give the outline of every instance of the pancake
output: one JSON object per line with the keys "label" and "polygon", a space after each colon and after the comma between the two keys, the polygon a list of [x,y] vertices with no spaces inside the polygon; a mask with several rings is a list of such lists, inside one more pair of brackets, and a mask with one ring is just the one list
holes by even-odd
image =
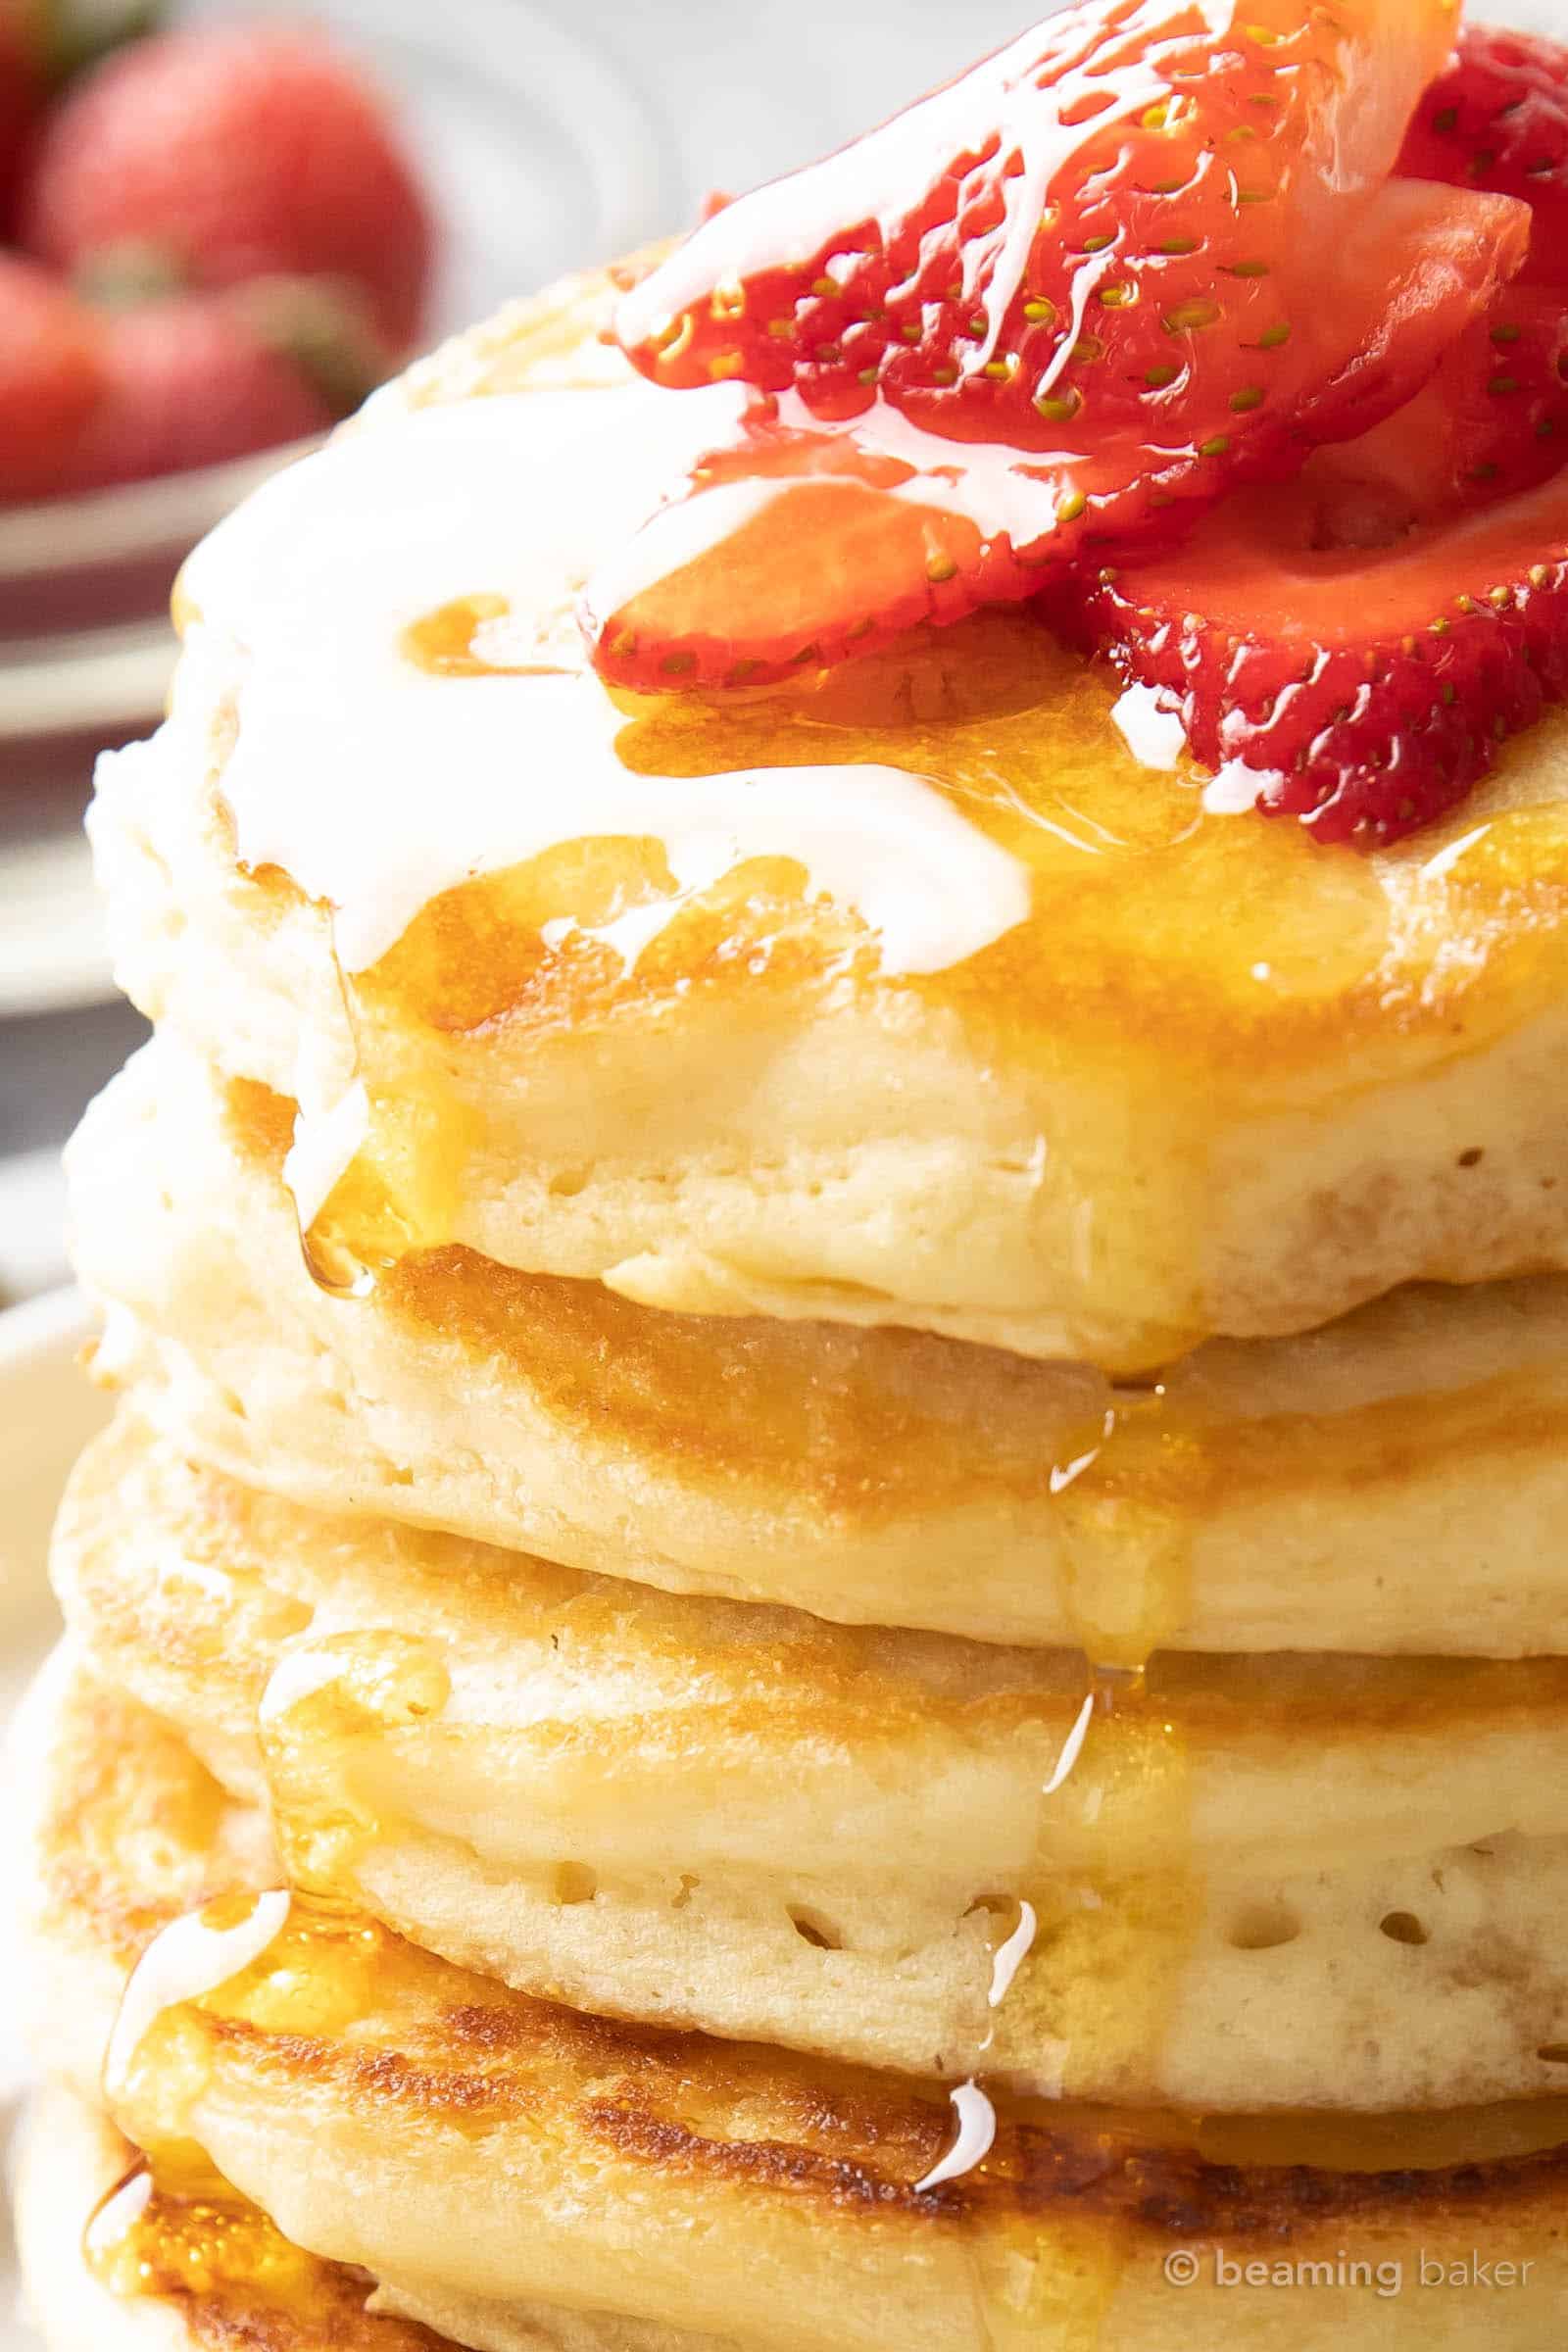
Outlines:
{"label": "pancake", "polygon": [[[486,2308],[429,2287],[379,2289],[366,2313],[364,2277],[299,2253],[245,2208],[244,2236],[261,2236],[286,2269],[290,2292],[286,2303],[218,2290],[116,2297],[97,2282],[82,2258],[82,2220],[90,2205],[112,2190],[136,2153],[105,2118],[67,2094],[56,2092],[36,2102],[24,2132],[18,2220],[30,2303],[55,2352],[445,2352],[449,2344],[492,2347],[494,2352],[744,2352],[738,2339],[540,2307]],[[434,2334],[387,2316],[392,2305],[413,2303],[441,2314],[448,2333]],[[1504,2325],[1495,2340],[1506,2346],[1547,2341],[1533,2332],[1539,2315],[1530,2314],[1517,2331]],[[181,2208],[171,2203],[172,2234],[183,2235]],[[1394,2299],[1374,2280],[1366,2298],[1380,2304]],[[1231,2340],[1258,2344],[1266,2339],[1251,2330]],[[1163,2333],[1150,2338],[1156,2351],[1174,2339]],[[1269,2334],[1271,2346],[1305,2339]]]}
{"label": "pancake", "polygon": [[[1168,2115],[1115,2119],[1074,2106],[1003,2107],[992,2151],[964,2176],[923,2187],[949,2137],[941,2094],[908,2080],[582,2018],[466,1976],[345,1913],[234,1889],[170,1937],[156,1933],[197,1883],[221,1880],[211,1837],[223,1806],[195,1761],[145,1716],[79,1684],[59,1698],[39,1771],[32,2000],[53,2067],[91,2097],[112,2035],[106,2081],[116,2120],[164,2179],[205,2163],[311,2253],[366,2269],[404,2306],[465,2310],[466,2340],[502,2352],[528,2342],[514,2309],[542,2298],[775,2352],[1162,2352],[1211,2346],[1218,2325],[1273,2352],[1348,2329],[1380,2346],[1471,2343],[1484,2311],[1488,2342],[1546,2352],[1568,2294],[1567,2111],[1561,2101],[1342,2128],[1320,2119],[1199,2126]],[[1326,2267],[1292,2292],[1226,2284],[1218,2259]],[[1474,2259],[1510,2268],[1508,2287],[1420,2286],[1415,2265]],[[134,1993],[115,2015],[140,1953]]]}
{"label": "pancake", "polygon": [[[614,707],[583,669],[571,608],[584,580],[729,426],[738,388],[670,395],[640,382],[594,339],[612,304],[608,280],[556,292],[372,410],[327,453],[270,485],[192,561],[183,607],[190,642],[168,729],[105,764],[93,828],[126,988],[232,1074],[309,1101],[301,1187],[350,1255],[455,1242],[523,1270],[601,1279],[626,1297],[672,1310],[897,1324],[1125,1370],[1161,1363],[1211,1334],[1287,1335],[1412,1279],[1466,1283],[1568,1265],[1568,1139],[1555,1102],[1568,1033],[1568,719],[1558,712],[1505,751],[1494,779],[1449,820],[1376,858],[1315,847],[1299,827],[1205,810],[1198,773],[1142,765],[1113,722],[1114,684],[1054,648],[1027,613],[991,613],[775,694]],[[332,1189],[368,1108],[355,1180]]]}
{"label": "pancake", "polygon": [[302,1502],[436,1526],[669,1590],[785,1603],[836,1621],[906,1624],[989,1641],[1083,1646],[1106,1664],[1136,1664],[1157,1648],[1515,1656],[1568,1651],[1568,1280],[1400,1293],[1319,1334],[1288,1343],[1214,1344],[1170,1371],[1156,1393],[1113,1389],[1098,1375],[903,1332],[660,1315],[588,1283],[520,1276],[459,1250],[420,1254],[388,1271],[368,1297],[333,1297],[309,1278],[280,1175],[290,1105],[252,1087],[217,1094],[202,1064],[162,1043],[136,1059],[91,1112],[71,1153],[77,1267],[113,1314],[99,1372],[136,1384],[142,1406],[193,1454]]}
{"label": "pancake", "polygon": [[[523,1557],[358,1519],[325,1520],[191,1466],[128,1416],[80,1464],[56,1533],[55,1576],[74,1638],[95,1674],[172,1723],[240,1801],[270,1801],[292,1883],[373,1915],[466,1967],[572,2005],[958,2079],[979,2068],[1024,2091],[1208,2105],[1428,2106],[1568,2088],[1556,1922],[1568,1894],[1568,1667],[1161,1659],[1143,1693],[1107,1688],[1085,1728],[1083,1663],[1068,1657],[833,1629],[788,1613],[659,1597]],[[1000,2013],[990,2006],[997,1955],[1027,1916],[1035,1924]]]}
{"label": "pancake", "polygon": [[[56,2090],[36,2099],[24,2127],[16,2203],[17,2235],[29,2310],[52,2352],[455,2352],[450,2340],[411,2322],[366,2311],[370,2282],[349,2271],[285,2248],[259,2218],[249,2229],[224,2230],[200,2251],[201,2268],[183,2263],[134,2293],[117,2293],[98,2278],[83,2250],[90,2216],[130,2173],[138,2155],[101,2113]],[[171,2256],[187,2251],[187,2232],[170,2229],[165,2239]]]}

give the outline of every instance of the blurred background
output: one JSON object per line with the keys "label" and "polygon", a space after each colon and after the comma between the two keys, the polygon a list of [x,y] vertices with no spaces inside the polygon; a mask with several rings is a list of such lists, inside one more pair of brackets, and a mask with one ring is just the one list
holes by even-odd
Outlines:
{"label": "blurred background", "polygon": [[[834,145],[1006,37],[1035,13],[1019,0],[806,0],[786,13],[760,0],[334,0],[317,8],[221,5],[220,0],[0,0],[0,1307],[63,1279],[57,1152],[86,1102],[137,1043],[139,1025],[114,997],[80,826],[97,751],[152,730],[169,674],[168,590],[180,556],[246,487],[279,460],[257,444],[294,444],[354,402],[411,342],[424,344],[564,270],[687,224],[713,188],[737,191]],[[219,153],[251,144],[244,111],[263,76],[238,44],[259,24],[294,43],[303,28],[307,56],[275,60],[272,121],[292,107],[318,165],[324,152],[340,161],[338,189],[368,173],[382,248],[364,257],[365,284],[324,319],[291,281],[313,251],[273,251],[253,222],[228,223],[191,196]],[[368,122],[307,68],[323,32],[358,85]],[[20,381],[7,357],[48,341],[43,381]],[[180,189],[171,189],[171,120],[190,144]],[[401,172],[405,209],[388,214],[381,177]],[[406,330],[407,276],[420,276],[418,324]]]}

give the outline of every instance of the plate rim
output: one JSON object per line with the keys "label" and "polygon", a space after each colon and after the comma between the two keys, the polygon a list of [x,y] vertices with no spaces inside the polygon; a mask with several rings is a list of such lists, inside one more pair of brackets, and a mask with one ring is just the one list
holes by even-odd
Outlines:
{"label": "plate rim", "polygon": [[99,1317],[80,1286],[69,1283],[0,1310],[0,1381],[10,1381],[43,1363],[54,1364],[68,1359],[95,1331]]}

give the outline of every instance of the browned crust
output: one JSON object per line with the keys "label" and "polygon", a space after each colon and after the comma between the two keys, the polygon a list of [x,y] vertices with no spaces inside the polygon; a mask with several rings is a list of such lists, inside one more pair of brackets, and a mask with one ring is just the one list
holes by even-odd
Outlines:
{"label": "browned crust", "polygon": [[324,2264],[316,2267],[309,2303],[298,2311],[269,2305],[236,2289],[175,2298],[195,2342],[216,2352],[456,2352],[449,2340],[411,2321],[369,2313],[365,2304],[373,2284],[340,2266]]}
{"label": "browned crust", "polygon": [[[1221,2164],[1160,2132],[1182,2129],[1179,2119],[1132,2115],[1111,2124],[1064,2108],[1053,2124],[1006,2102],[995,2150],[982,2172],[923,2195],[914,2186],[941,2155],[949,2133],[947,2104],[920,2085],[844,2066],[816,2067],[770,2051],[596,2019],[513,1995],[501,2007],[452,2007],[430,2023],[430,2051],[355,2053],[324,2039],[262,2034],[234,2019],[212,2020],[212,2043],[246,2088],[284,2097],[308,2082],[342,2097],[369,2121],[389,2110],[454,2123],[468,2132],[530,2116],[557,2135],[657,2173],[733,2189],[789,2194],[830,2212],[1041,2227],[1067,2219],[1110,2225],[1149,2240],[1291,2238],[1352,2220],[1368,2230],[1486,2220],[1499,2227],[1568,2213],[1568,2142],[1506,2159],[1360,2172],[1308,2164]],[[762,2097],[772,2126],[765,2138],[726,2136],[722,2116]],[[564,2099],[566,2082],[614,2073],[614,2088]],[[677,2112],[696,2089],[713,2121],[696,2130]]]}

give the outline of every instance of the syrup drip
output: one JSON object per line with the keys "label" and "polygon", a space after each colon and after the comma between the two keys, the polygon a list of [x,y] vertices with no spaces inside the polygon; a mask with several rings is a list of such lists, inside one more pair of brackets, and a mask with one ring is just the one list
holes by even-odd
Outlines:
{"label": "syrup drip", "polygon": [[1181,1627],[1189,1613],[1193,1502],[1207,1484],[1204,1431],[1196,1417],[1175,1412],[1164,1382],[1119,1386],[1102,1413],[1068,1442],[1048,1479],[1061,1536],[1066,1601],[1086,1653],[1102,1665],[1139,1670]]}
{"label": "syrup drip", "polygon": [[318,2309],[323,2265],[285,2239],[264,2213],[212,2172],[200,2180],[143,2156],[95,2209],[82,2235],[83,2257],[97,2282],[120,2299],[187,2296],[205,2299],[224,2295],[306,2314]]}
{"label": "syrup drip", "polygon": [[127,1982],[104,2064],[104,2104],[134,2141],[144,2152],[137,2164],[95,2209],[83,2236],[83,2257],[98,2281],[118,2296],[209,2294],[224,2286],[242,2286],[269,2299],[292,2301],[303,2284],[306,2262],[217,2172],[188,2126],[211,2077],[202,2039],[187,2013],[254,1967],[286,1928],[292,1906],[286,1890],[229,1896],[172,1922],[150,1943]]}
{"label": "syrup drip", "polygon": [[384,2011],[404,1991],[424,1992],[447,1974],[444,1965],[401,1941],[355,1908],[310,1893],[276,1890],[229,1896],[172,1923],[153,1940],[127,1984],[104,2075],[104,2105],[124,2136],[146,2155],[160,2188],[199,2203],[222,2203],[233,2194],[200,2144],[194,2127],[213,2073],[212,2020],[239,2022],[265,2034],[331,2035]]}
{"label": "syrup drip", "polygon": [[[1151,1463],[1165,1462],[1179,1486],[1191,1483],[1196,1433],[1173,1424],[1163,1383],[1116,1391],[1112,1403],[1067,1445],[1048,1481],[1064,1528],[1069,1591],[1090,1669],[1090,1687],[1042,1788],[1043,1813],[1072,1803],[1086,1824],[1107,1813],[1136,1836],[1139,1849],[1170,1856],[1159,1869],[1119,1876],[1112,1869],[1076,1885],[1047,1871],[1016,1902],[1013,1927],[993,1952],[989,2030],[981,2049],[993,2075],[1016,2082],[1036,2071],[1035,2091],[1052,2097],[1069,2091],[1074,2041],[1093,2036],[1102,2071],[1143,2081],[1156,2062],[1200,1923],[1200,1893],[1192,1861],[1190,1773],[1185,1743],[1149,1686],[1146,1662],[1183,1622],[1189,1590],[1183,1513],[1144,1507],[1128,1526],[1124,1474],[1136,1467],[1144,1493]],[[1015,2352],[1047,2335],[1077,2352],[1094,2352],[1131,2243],[1064,2222],[1009,2263],[989,2240],[976,2241],[969,2254],[978,2341],[990,2352]],[[947,2150],[917,2187],[926,2192],[985,2172],[997,2139],[999,2092],[987,2088],[985,2067],[953,2092],[953,2132]],[[1054,2040],[1060,2054],[1055,2082],[1039,2080],[1040,2053]],[[1104,1544],[1106,1518],[1114,1524],[1116,1544]],[[1103,1588],[1119,1587],[1112,1609]]]}
{"label": "syrup drip", "polygon": [[248,1968],[273,1942],[287,1921],[290,1899],[286,1891],[275,1890],[218,1903],[176,1920],[158,1936],[142,1956],[127,1983],[106,2057],[104,2086],[111,2108],[131,2082],[144,2044],[170,2011],[207,1995]]}
{"label": "syrup drip", "polygon": [[315,1285],[333,1298],[366,1298],[373,1295],[380,1278],[414,1249],[436,1247],[452,1237],[463,1173],[478,1123],[443,1073],[433,1038],[395,1036],[378,1048],[374,1021],[337,952],[334,936],[332,958],[352,1074],[323,1093],[309,1069],[302,1073],[301,1105],[282,1179],[294,1202],[303,1259]]}
{"label": "syrup drip", "polygon": [[380,1629],[374,1633],[334,1635],[290,1648],[275,1667],[259,1704],[258,1727],[278,1843],[292,1884],[314,1896],[337,1900],[356,1887],[359,1861],[384,1832],[373,1799],[358,1795],[353,1761],[358,1746],[423,1726],[439,1716],[451,1698],[451,1674],[432,1643]]}

